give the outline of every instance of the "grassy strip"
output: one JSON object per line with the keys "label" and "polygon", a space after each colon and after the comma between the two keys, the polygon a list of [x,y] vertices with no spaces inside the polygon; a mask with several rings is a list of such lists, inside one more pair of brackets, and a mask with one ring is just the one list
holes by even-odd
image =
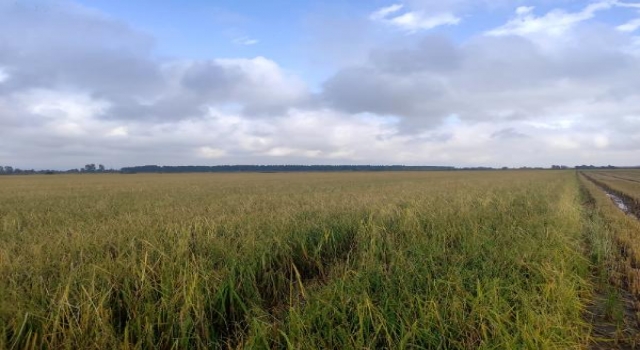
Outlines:
{"label": "grassy strip", "polygon": [[[604,189],[597,186],[607,186],[599,180],[581,176],[581,181],[585,191],[585,198],[589,198],[588,212],[590,225],[588,230],[592,249],[591,257],[595,267],[599,282],[596,286],[605,302],[599,311],[605,315],[605,319],[610,322],[609,327],[604,333],[609,336],[609,341],[628,346],[638,346],[640,339],[638,329],[640,298],[640,271],[637,264],[640,251],[640,246],[637,241],[637,236],[640,231],[640,222],[620,211],[605,194]],[[615,191],[609,187],[606,191]]]}
{"label": "grassy strip", "polygon": [[[583,175],[600,187],[613,194],[623,199],[630,211],[632,213],[638,217],[640,217],[640,181],[636,182],[628,179],[621,179],[618,177],[613,177],[605,173],[593,172],[595,173],[583,173]],[[640,177],[640,172],[638,174]]]}

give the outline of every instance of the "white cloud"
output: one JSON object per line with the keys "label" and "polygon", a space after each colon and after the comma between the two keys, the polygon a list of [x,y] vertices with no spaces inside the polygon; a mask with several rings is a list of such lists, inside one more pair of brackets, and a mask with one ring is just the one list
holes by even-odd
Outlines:
{"label": "white cloud", "polygon": [[631,43],[624,50],[630,54],[636,56],[640,56],[640,36],[636,36],[632,38],[631,39]]}
{"label": "white cloud", "polygon": [[[384,36],[396,40],[344,65],[313,94],[301,78],[266,57],[155,60],[147,36],[105,16],[87,15],[77,11],[65,16],[64,4],[54,17],[47,12],[27,16],[28,10],[0,14],[0,63],[10,74],[0,86],[0,147],[3,163],[23,167],[75,167],[91,162],[120,166],[145,164],[340,163],[476,165],[631,164],[640,150],[640,98],[637,93],[640,89],[640,46],[629,32],[603,22],[594,27],[587,21],[608,6],[631,7],[631,3],[598,2],[574,13],[557,10],[536,17],[533,7],[518,7],[515,16],[525,22],[508,28],[513,35],[479,35],[453,40],[443,35],[407,36],[392,30]],[[417,0],[382,8],[371,14],[370,19],[410,33],[458,22],[456,15],[473,5],[471,0],[451,1]],[[28,32],[30,40],[19,40],[5,33]],[[361,17],[367,31],[374,23]],[[551,41],[554,50],[546,49]]]}
{"label": "white cloud", "polygon": [[129,135],[129,132],[127,127],[123,126],[119,126],[110,130],[109,129],[105,136],[114,137],[125,137]]}
{"label": "white cloud", "polygon": [[516,8],[516,14],[519,16],[523,16],[531,14],[535,8],[536,7],[531,6],[529,7],[523,6]]}
{"label": "white cloud", "polygon": [[409,32],[415,32],[421,30],[427,30],[446,25],[456,25],[462,20],[450,13],[442,13],[430,16],[417,12],[409,12],[402,15],[389,19],[388,22],[396,26]]}
{"label": "white cloud", "polygon": [[560,36],[579,23],[593,18],[597,12],[609,9],[614,6],[614,2],[610,1],[600,1],[586,6],[582,11],[576,12],[567,12],[561,9],[555,9],[542,16],[538,17],[534,15],[532,7],[519,7],[516,11],[516,17],[512,19],[502,26],[486,32],[489,35],[495,36],[518,35],[524,36],[534,34],[545,34],[551,36]]}
{"label": "white cloud", "polygon": [[372,13],[369,17],[370,19],[393,26],[409,33],[414,33],[423,30],[429,30],[440,26],[449,25],[456,25],[460,23],[461,19],[450,12],[430,13],[428,14],[423,11],[408,11],[401,14],[397,13],[405,7],[400,4],[397,4],[382,8]]}
{"label": "white cloud", "polygon": [[633,32],[639,29],[640,27],[640,18],[637,18],[626,23],[618,26],[616,29],[622,32]]}
{"label": "white cloud", "polygon": [[640,3],[630,3],[622,1],[613,1],[614,4],[619,7],[633,8],[637,8],[640,9]]}
{"label": "white cloud", "polygon": [[[560,38],[553,37],[540,40],[526,36],[478,36],[460,44],[437,37],[426,36],[423,42],[394,49],[380,48],[371,54],[369,61],[359,66],[342,69],[324,85],[324,96],[334,108],[350,113],[369,113],[399,116],[399,121],[394,127],[398,134],[389,138],[398,142],[404,134],[410,140],[424,139],[425,148],[415,147],[445,163],[460,159],[494,165],[571,164],[619,164],[622,154],[630,149],[637,149],[637,121],[633,122],[621,117],[640,114],[640,101],[635,93],[640,86],[636,78],[640,72],[640,57],[630,56],[626,50],[632,39],[610,27],[584,25],[567,32]],[[409,147],[397,146],[398,159],[404,159]],[[507,154],[504,149],[512,150],[518,157]],[[457,122],[451,122],[451,115],[458,115]],[[556,42],[549,51],[549,42]]]}
{"label": "white cloud", "polygon": [[604,149],[606,148],[610,145],[610,141],[607,135],[601,134],[599,135],[595,135],[594,140],[594,146],[600,149]]}
{"label": "white cloud", "polygon": [[405,5],[399,4],[394,4],[387,7],[384,7],[377,10],[370,15],[370,19],[378,21],[379,20],[383,20],[388,16],[401,10],[404,6]]}
{"label": "white cloud", "polygon": [[556,149],[560,151],[565,150],[571,150],[569,151],[579,150],[581,147],[580,143],[575,140],[573,136],[569,134],[547,137],[546,137],[548,144],[552,149]]}
{"label": "white cloud", "polygon": [[208,159],[215,159],[223,157],[228,153],[225,150],[217,148],[207,147],[209,146],[206,146],[198,148],[198,153],[200,157]]}
{"label": "white cloud", "polygon": [[320,150],[311,150],[295,148],[285,147],[276,147],[271,149],[263,154],[267,156],[278,157],[288,157],[295,156],[307,158],[318,158],[324,153]]}
{"label": "white cloud", "polygon": [[259,43],[259,40],[248,37],[244,36],[246,37],[239,37],[234,39],[233,42],[234,44],[238,45],[249,46],[254,45]]}
{"label": "white cloud", "polygon": [[6,69],[0,66],[0,84],[1,84],[9,79],[9,74]]}
{"label": "white cloud", "polygon": [[21,96],[28,106],[29,112],[46,118],[55,119],[61,116],[75,120],[82,120],[98,116],[104,112],[108,106],[107,102],[94,100],[86,94],[82,93],[65,92],[58,90],[34,89]]}
{"label": "white cloud", "polygon": [[175,120],[201,117],[206,109],[213,106],[260,116],[280,113],[289,108],[305,103],[309,98],[309,92],[305,83],[298,77],[288,72],[273,61],[262,57],[249,59],[222,59],[169,61],[159,66],[160,83],[142,99],[129,96],[116,96],[117,102],[109,112],[109,118],[120,119]]}
{"label": "white cloud", "polygon": [[264,57],[259,56],[252,59],[218,59],[214,61],[224,68],[237,71],[242,73],[246,81],[235,87],[238,94],[243,96],[250,101],[255,101],[266,104],[273,102],[281,102],[289,104],[299,99],[303,99],[307,93],[306,88],[306,84],[298,77],[285,71],[275,62]]}

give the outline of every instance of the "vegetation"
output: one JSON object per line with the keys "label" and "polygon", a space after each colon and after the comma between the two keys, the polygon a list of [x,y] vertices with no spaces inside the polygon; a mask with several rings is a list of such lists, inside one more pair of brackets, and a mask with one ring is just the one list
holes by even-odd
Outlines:
{"label": "vegetation", "polygon": [[[640,335],[637,330],[640,319],[640,268],[640,242],[637,237],[640,232],[640,221],[632,213],[637,211],[637,202],[640,186],[633,186],[634,181],[640,180],[640,171],[597,171],[585,172],[580,176],[589,202],[591,230],[599,232],[600,239],[593,239],[592,258],[597,268],[601,298],[606,299],[608,319],[615,327],[609,327],[609,339],[617,343],[634,348],[640,344]],[[611,195],[625,203],[625,212],[612,203]],[[604,281],[609,280],[608,286]]]}
{"label": "vegetation", "polygon": [[387,166],[381,165],[229,165],[207,166],[167,166],[147,165],[145,166],[125,167],[120,170],[124,173],[190,173],[203,172],[207,173],[216,172],[324,172],[365,171],[369,172],[374,171],[378,172],[383,171],[438,171],[455,170],[455,167],[437,166],[414,166],[392,165]]}
{"label": "vegetation", "polygon": [[99,164],[96,168],[96,164],[92,163],[90,164],[86,164],[83,168],[79,169],[71,169],[63,171],[57,170],[46,169],[42,170],[26,169],[15,168],[11,166],[4,166],[0,165],[0,175],[26,175],[45,174],[50,175],[54,174],[69,173],[73,174],[82,173],[102,173],[109,172],[113,173],[118,171],[111,169],[106,169],[105,165]]}
{"label": "vegetation", "polygon": [[[617,210],[596,186],[571,171],[533,171],[455,172],[248,174],[180,174],[13,176],[0,179],[0,348],[266,348],[407,348],[502,348],[559,349],[582,348],[593,342],[594,325],[585,314],[600,294],[612,300],[604,311],[619,330],[625,328],[621,293],[607,278],[615,270],[620,281],[631,272],[619,269],[616,244],[629,244],[629,252],[640,252],[630,240],[635,223]],[[617,340],[630,337],[621,330]]]}
{"label": "vegetation", "polygon": [[[119,172],[125,174],[150,173],[219,173],[274,172],[368,172],[431,171],[451,171],[455,170],[466,171],[480,171],[513,170],[507,167],[496,168],[488,167],[469,167],[459,168],[448,166],[416,166],[394,165],[226,165],[204,166],[167,166],[149,165],[125,167],[118,169],[107,169],[103,164],[86,164],[82,169],[54,170],[48,169],[40,170],[15,168],[10,166],[0,166],[0,175],[68,174],[91,173],[114,173]],[[553,165],[549,168],[537,167],[533,168],[525,167],[517,168],[524,171],[535,170],[561,170],[574,169],[564,165]],[[591,165],[575,166],[575,169],[619,169],[613,166],[604,166],[598,167]],[[627,171],[635,168],[626,167]]]}

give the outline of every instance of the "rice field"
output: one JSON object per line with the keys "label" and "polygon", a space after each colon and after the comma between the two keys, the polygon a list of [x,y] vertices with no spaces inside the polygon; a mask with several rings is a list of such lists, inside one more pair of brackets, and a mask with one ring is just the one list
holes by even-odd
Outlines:
{"label": "rice field", "polygon": [[604,171],[590,172],[586,173],[589,177],[608,189],[610,191],[626,197],[632,202],[630,206],[636,206],[640,201],[640,170],[633,171],[625,170],[619,170],[617,171]]}
{"label": "rice field", "polygon": [[[235,174],[110,174],[0,177],[0,348],[149,349],[582,349],[598,344],[629,344],[634,334],[625,331],[624,283],[640,283],[631,277],[640,248],[633,238],[640,232],[640,224],[619,211],[597,186],[574,171],[543,171]],[[631,195],[640,195],[640,182],[635,193],[605,173],[593,174]],[[597,333],[600,324],[587,315],[595,313],[614,327],[615,334]],[[627,258],[620,254],[620,244],[629,246]],[[615,173],[624,176],[639,176],[635,173]]]}
{"label": "rice field", "polygon": [[635,186],[636,180],[640,180],[640,171],[618,171],[588,171],[581,174],[581,180],[590,200],[589,211],[591,215],[591,230],[600,232],[601,240],[595,243],[599,248],[592,249],[592,257],[599,262],[599,277],[601,281],[608,280],[610,284],[600,283],[600,292],[606,289],[609,301],[619,311],[611,311],[610,322],[613,318],[617,324],[615,335],[608,338],[621,340],[625,348],[634,348],[639,346],[640,342],[638,327],[640,320],[640,256],[640,222],[637,217],[638,209],[638,196],[640,187]]}

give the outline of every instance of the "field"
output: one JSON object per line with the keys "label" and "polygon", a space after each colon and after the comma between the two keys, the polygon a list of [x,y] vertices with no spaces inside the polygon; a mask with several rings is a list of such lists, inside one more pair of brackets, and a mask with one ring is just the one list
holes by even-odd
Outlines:
{"label": "field", "polygon": [[[640,223],[617,209],[601,189],[583,174],[570,171],[547,171],[238,174],[2,176],[0,184],[0,348],[146,349],[150,348],[343,349],[470,349],[565,349],[636,344],[631,318],[640,292],[640,244],[634,236],[640,232]],[[640,194],[640,172],[585,172],[586,175],[638,200]]]}
{"label": "field", "polygon": [[[593,195],[594,203],[605,229],[611,237],[611,250],[617,252],[610,255],[608,266],[608,276],[615,284],[624,288],[629,295],[627,303],[634,314],[635,328],[637,330],[640,312],[640,223],[638,219],[640,215],[640,171],[630,171],[619,170],[609,171],[585,172],[582,177]],[[610,196],[615,196],[617,200],[623,202],[625,211],[620,210],[611,204]]]}

